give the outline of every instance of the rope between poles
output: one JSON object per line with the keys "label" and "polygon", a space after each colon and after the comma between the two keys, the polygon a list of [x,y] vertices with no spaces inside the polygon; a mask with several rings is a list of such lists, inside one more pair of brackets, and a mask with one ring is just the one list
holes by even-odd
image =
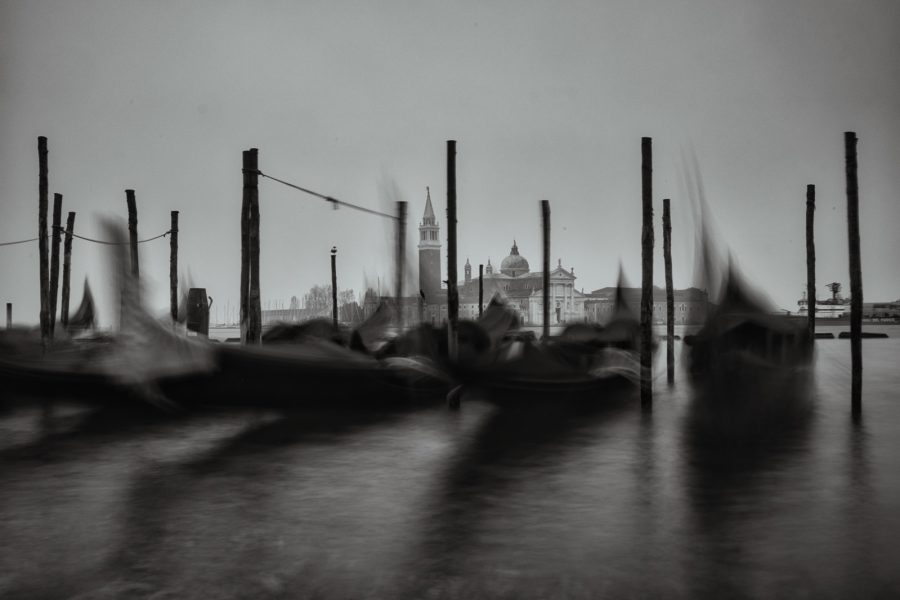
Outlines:
{"label": "rope between poles", "polygon": [[347,202],[308,189],[268,175],[257,169],[256,171],[244,170],[245,173],[254,173],[259,176],[267,178],[300,191],[317,197],[331,203],[336,210],[340,206],[344,206],[352,209],[387,218],[397,220],[397,216],[385,213]]}
{"label": "rope between poles", "polygon": [[8,242],[0,243],[0,246],[8,246],[25,243],[36,241],[40,238],[31,238],[31,239]]}
{"label": "rope between poles", "polygon": [[[76,238],[86,241],[108,245],[129,245],[131,242],[113,242],[94,239],[69,232],[64,227],[57,227],[62,235],[71,235]],[[140,240],[136,243],[143,243],[155,240],[168,235],[173,231],[169,230],[156,236]]]}

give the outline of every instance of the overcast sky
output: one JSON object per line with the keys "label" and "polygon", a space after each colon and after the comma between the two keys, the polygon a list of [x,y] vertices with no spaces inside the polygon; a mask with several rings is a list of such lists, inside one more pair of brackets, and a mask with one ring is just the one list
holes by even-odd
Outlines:
{"label": "overcast sky", "polygon": [[[895,0],[705,0],[548,2],[244,2],[0,1],[0,242],[36,237],[38,192],[37,136],[49,137],[50,191],[64,193],[64,212],[77,211],[76,233],[97,237],[100,215],[126,216],[125,188],[136,189],[141,238],[168,230],[170,210],[180,210],[181,267],[223,307],[239,299],[241,151],[256,146],[262,171],[351,202],[387,210],[397,198],[410,202],[409,248],[414,272],[416,232],[429,185],[445,238],[446,139],[458,140],[459,262],[499,264],[515,239],[534,270],[540,269],[539,199],[551,200],[553,259],[575,269],[578,287],[587,291],[613,284],[620,259],[634,285],[640,284],[640,137],[653,137],[656,226],[664,197],[672,198],[675,285],[692,285],[694,224],[682,157],[696,153],[719,236],[734,252],[747,278],[768,293],[778,307],[793,309],[805,285],[805,187],[817,184],[816,228],[819,284],[838,280],[849,290],[843,131],[858,132],[864,300],[900,298],[900,3]],[[357,289],[392,276],[389,222],[325,204],[268,180],[261,180],[261,288],[264,307],[329,281],[329,249],[338,246],[339,287]],[[16,322],[38,322],[37,242],[0,248],[0,301],[13,302]],[[102,247],[76,239],[73,251],[73,304],[78,304],[82,277],[89,275],[109,325],[112,302]],[[141,272],[147,276],[152,308],[167,307],[168,241],[141,245]],[[657,227],[656,284],[663,285],[661,230]]]}

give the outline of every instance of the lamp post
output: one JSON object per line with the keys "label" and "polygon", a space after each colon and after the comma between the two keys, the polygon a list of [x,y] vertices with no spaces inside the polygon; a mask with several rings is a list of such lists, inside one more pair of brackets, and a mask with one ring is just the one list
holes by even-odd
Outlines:
{"label": "lamp post", "polygon": [[336,270],[336,259],[337,249],[334,245],[331,250],[331,265],[332,287],[332,301],[333,323],[336,330],[338,325],[337,287]]}

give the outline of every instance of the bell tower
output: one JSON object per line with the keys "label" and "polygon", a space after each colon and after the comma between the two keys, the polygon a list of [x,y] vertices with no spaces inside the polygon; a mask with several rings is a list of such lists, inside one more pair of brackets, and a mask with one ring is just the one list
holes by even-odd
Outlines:
{"label": "bell tower", "polygon": [[427,304],[438,303],[441,290],[440,266],[441,250],[439,228],[435,216],[430,195],[430,188],[426,187],[426,205],[422,221],[419,227],[419,241],[418,245],[419,257],[419,286]]}

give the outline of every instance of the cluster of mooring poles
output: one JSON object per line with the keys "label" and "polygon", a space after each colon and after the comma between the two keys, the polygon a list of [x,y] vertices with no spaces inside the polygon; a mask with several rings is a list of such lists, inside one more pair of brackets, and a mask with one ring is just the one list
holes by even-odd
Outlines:
{"label": "cluster of mooring poles", "polygon": [[[57,309],[57,297],[61,295],[60,318],[62,328],[67,326],[70,298],[71,248],[74,235],[75,212],[69,212],[65,229],[61,225],[63,194],[54,194],[52,221],[52,247],[48,232],[47,216],[49,195],[47,138],[38,137],[39,176],[39,237],[40,328],[44,346],[53,339]],[[243,152],[243,188],[241,212],[241,278],[240,311],[241,341],[246,344],[260,344],[262,329],[259,268],[259,205],[258,182],[258,152],[255,148]],[[845,161],[851,302],[851,333],[852,411],[854,416],[861,414],[862,364],[861,341],[862,285],[859,230],[857,140],[855,132],[845,132]],[[644,136],[641,141],[642,204],[642,233],[641,237],[642,277],[640,310],[641,328],[641,404],[644,409],[652,408],[653,246],[652,139]],[[447,239],[448,353],[454,359],[458,351],[457,228],[456,140],[447,140]],[[667,382],[674,382],[674,304],[672,274],[670,199],[663,199],[663,236],[666,294]],[[396,216],[379,213],[287,184],[332,202],[394,219],[396,226],[396,268],[395,289],[397,326],[402,328],[407,207],[405,202],[396,202]],[[815,255],[814,232],[815,185],[809,184],[806,191],[806,218],[808,330],[810,339],[815,339]],[[540,200],[543,253],[543,339],[549,339],[550,206],[548,200]],[[170,312],[173,322],[179,318],[177,288],[178,211],[171,211],[171,229],[159,237],[170,234]],[[131,274],[136,281],[139,276],[137,209],[134,189],[126,191]],[[331,250],[332,268],[332,313],[334,326],[338,325],[336,262],[337,248]],[[479,265],[479,317],[483,310],[483,265]],[[12,327],[12,303],[6,303],[7,328]],[[63,254],[61,294],[59,276],[61,243]]]}
{"label": "cluster of mooring poles", "polygon": [[[253,148],[243,152],[242,170],[243,180],[241,215],[241,237],[240,316],[241,342],[245,344],[261,344],[262,324],[262,312],[259,273],[260,221],[258,179],[264,177],[331,203],[334,208],[344,206],[370,214],[393,220],[395,225],[395,258],[396,270],[394,288],[396,296],[395,324],[400,328],[404,325],[404,308],[402,298],[404,287],[406,240],[407,202],[396,201],[396,214],[383,213],[333,198],[263,173],[258,166],[258,150]],[[337,329],[339,322],[337,275],[337,246],[331,246],[331,282],[332,324]]]}
{"label": "cluster of mooring poles", "polygon": [[[45,348],[53,341],[56,328],[56,316],[58,307],[60,326],[64,329],[68,327],[71,283],[72,243],[74,237],[101,244],[114,245],[118,242],[97,240],[80,236],[74,233],[76,212],[68,212],[65,229],[61,225],[63,195],[59,193],[54,194],[51,230],[52,239],[49,234],[47,220],[49,194],[48,171],[48,145],[46,136],[38,136],[39,178],[38,230],[39,253],[40,327],[42,342]],[[170,234],[170,311],[174,323],[178,318],[177,277],[178,211],[171,211],[171,229],[163,234],[144,240],[139,240],[137,232],[137,207],[134,189],[125,190],[128,215],[130,274],[136,283],[139,277],[138,244]],[[7,303],[7,328],[12,327],[12,303]],[[60,246],[62,246],[62,280],[60,286]]]}
{"label": "cluster of mooring poles", "polygon": [[[68,212],[65,229],[61,225],[63,194],[54,194],[51,243],[47,222],[49,198],[47,138],[41,135],[38,139],[39,176],[38,224],[41,339],[45,347],[53,340],[59,296],[60,325],[64,328],[68,325],[70,295],[72,242],[74,231],[76,212]],[[241,274],[240,313],[241,341],[246,344],[260,344],[262,330],[259,266],[260,232],[258,177],[265,176],[258,168],[258,149],[243,151],[243,188],[241,212]],[[857,147],[858,141],[855,132],[844,132],[851,307],[850,326],[852,389],[852,412],[855,417],[861,414],[862,367],[861,332],[863,299],[860,250]],[[642,204],[642,278],[640,310],[641,328],[641,404],[644,409],[652,408],[653,246],[652,139],[644,136],[641,141]],[[447,241],[448,353],[454,359],[458,351],[457,227],[456,140],[447,140]],[[171,211],[171,229],[155,238],[139,241],[137,231],[137,207],[134,189],[126,191],[131,275],[136,281],[139,277],[138,243],[170,235],[170,313],[174,323],[178,319],[177,272],[179,211]],[[403,298],[405,265],[407,206],[405,202],[396,202],[396,215],[389,215],[340,201],[276,179],[280,182],[328,201],[392,219],[395,223],[396,273],[395,277],[396,323],[399,328],[404,324]],[[674,382],[674,304],[672,274],[670,199],[663,200],[663,236],[666,294],[667,382]],[[815,340],[815,253],[814,234],[815,186],[809,183],[806,190],[807,304],[807,326],[810,340]],[[549,339],[550,206],[548,200],[540,200],[543,253],[543,340]],[[336,261],[337,247],[331,250],[332,276],[332,314],[334,326],[338,324]],[[479,264],[479,317],[483,310],[483,267]],[[12,327],[12,303],[6,303],[7,329]],[[61,244],[63,253],[61,291],[59,277]],[[114,243],[81,238],[98,243]],[[419,301],[420,316],[423,309]]]}
{"label": "cluster of mooring poles", "polygon": [[[246,344],[259,344],[261,337],[261,309],[259,283],[259,213],[258,176],[264,176],[332,203],[346,206],[395,220],[396,277],[395,281],[396,321],[399,328],[403,326],[403,287],[407,209],[406,202],[396,202],[396,215],[389,215],[344,202],[265,175],[258,168],[258,150],[250,149],[243,153],[243,189],[241,215],[241,341]],[[653,255],[654,245],[652,168],[652,139],[644,136],[641,140],[642,208],[642,227],[641,242],[642,276],[640,307],[641,338],[640,349],[641,378],[640,387],[641,406],[645,410],[652,410],[653,274]],[[845,141],[851,294],[852,408],[854,416],[861,413],[861,334],[862,292],[859,239],[856,133],[845,132]],[[453,360],[458,352],[457,227],[456,140],[447,140],[447,244],[448,354]],[[668,384],[674,383],[674,295],[671,247],[672,231],[670,199],[664,198],[662,218],[666,297],[666,371]],[[811,340],[815,338],[815,255],[813,231],[813,218],[815,207],[815,185],[808,185],[806,222],[807,260],[808,329]],[[550,209],[549,200],[540,200],[543,254],[542,338],[547,341],[550,336]],[[172,264],[170,273],[172,289],[172,316],[176,318],[175,273],[177,245],[177,211],[172,211]],[[332,287],[332,316],[334,327],[338,325],[336,245],[331,251]],[[41,206],[46,207],[46,140],[42,147]],[[483,285],[484,268],[479,264],[479,317],[484,307]],[[137,274],[136,217],[132,231],[132,264]],[[132,221],[133,192],[129,197],[129,225]],[[44,281],[45,262],[42,258],[42,286]],[[419,299],[419,312],[422,319],[424,307]],[[42,248],[46,243],[46,235],[42,234]],[[70,221],[74,222],[74,213],[70,213]],[[45,231],[45,215],[41,227]],[[8,322],[11,309],[8,305]]]}
{"label": "cluster of mooring poles", "polygon": [[[849,272],[851,300],[850,326],[851,364],[851,409],[854,419],[860,418],[862,410],[862,319],[863,297],[860,247],[857,149],[858,139],[855,132],[845,132],[844,137],[848,238]],[[806,190],[806,242],[807,264],[807,326],[810,343],[814,343],[816,303],[814,221],[816,189],[814,184],[808,184]]]}

